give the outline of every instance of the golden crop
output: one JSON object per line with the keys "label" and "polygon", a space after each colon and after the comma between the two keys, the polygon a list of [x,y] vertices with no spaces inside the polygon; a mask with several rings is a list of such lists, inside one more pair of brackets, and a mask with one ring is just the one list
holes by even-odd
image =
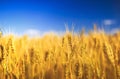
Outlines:
{"label": "golden crop", "polygon": [[120,32],[117,33],[112,35],[107,34],[103,32],[91,32],[87,35],[84,34],[83,31],[79,34],[75,34],[71,32],[67,31],[63,36],[54,35],[46,35],[40,38],[30,38],[26,36],[18,37],[12,36],[14,35],[5,36],[1,36],[0,39],[0,79],[120,79]]}

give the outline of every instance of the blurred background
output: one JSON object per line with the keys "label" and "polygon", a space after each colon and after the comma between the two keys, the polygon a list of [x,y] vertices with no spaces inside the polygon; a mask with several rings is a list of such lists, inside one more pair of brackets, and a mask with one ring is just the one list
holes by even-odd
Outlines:
{"label": "blurred background", "polygon": [[108,33],[113,33],[120,29],[120,0],[0,0],[0,27],[4,34],[7,34],[12,33],[18,35],[28,34],[29,35],[40,35],[44,33],[48,33],[54,31],[52,32],[58,33],[62,33],[66,31],[66,26],[70,29],[72,29],[74,26],[74,31],[80,31],[83,27],[87,32],[92,29],[93,29],[93,24],[96,24],[99,29],[103,29]]}

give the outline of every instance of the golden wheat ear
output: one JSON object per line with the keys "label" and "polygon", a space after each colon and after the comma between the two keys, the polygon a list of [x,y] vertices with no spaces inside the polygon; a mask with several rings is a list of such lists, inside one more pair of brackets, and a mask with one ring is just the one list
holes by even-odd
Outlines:
{"label": "golden wheat ear", "polygon": [[0,45],[0,63],[3,61],[4,57],[3,58],[4,53],[3,55],[4,52],[4,49],[2,45]]}

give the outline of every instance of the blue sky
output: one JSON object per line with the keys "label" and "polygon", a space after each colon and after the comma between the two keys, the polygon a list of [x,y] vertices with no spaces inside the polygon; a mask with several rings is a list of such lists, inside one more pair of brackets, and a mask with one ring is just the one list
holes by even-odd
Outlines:
{"label": "blue sky", "polygon": [[72,28],[72,25],[74,25],[74,30],[76,31],[81,30],[84,26],[85,30],[90,30],[93,28],[93,24],[96,23],[100,29],[101,28],[103,27],[108,31],[115,30],[120,28],[120,0],[0,0],[0,26],[2,30],[3,28],[5,32],[9,30],[15,33],[22,34],[28,32],[34,32],[37,34],[38,32],[42,32],[57,31],[55,32],[65,31],[65,24],[67,24],[69,28]]}

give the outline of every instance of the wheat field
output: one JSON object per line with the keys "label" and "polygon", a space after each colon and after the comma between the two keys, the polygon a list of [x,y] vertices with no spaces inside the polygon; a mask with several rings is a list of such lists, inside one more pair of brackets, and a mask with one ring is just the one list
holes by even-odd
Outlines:
{"label": "wheat field", "polygon": [[25,35],[21,37],[16,37],[13,35],[4,36],[0,35],[0,79],[120,79],[120,32],[111,35],[104,32],[98,32],[94,31],[90,32],[86,35],[83,30],[82,32],[76,34],[76,33],[68,31],[62,36],[51,34],[46,35],[40,38],[29,38],[29,37]]}

